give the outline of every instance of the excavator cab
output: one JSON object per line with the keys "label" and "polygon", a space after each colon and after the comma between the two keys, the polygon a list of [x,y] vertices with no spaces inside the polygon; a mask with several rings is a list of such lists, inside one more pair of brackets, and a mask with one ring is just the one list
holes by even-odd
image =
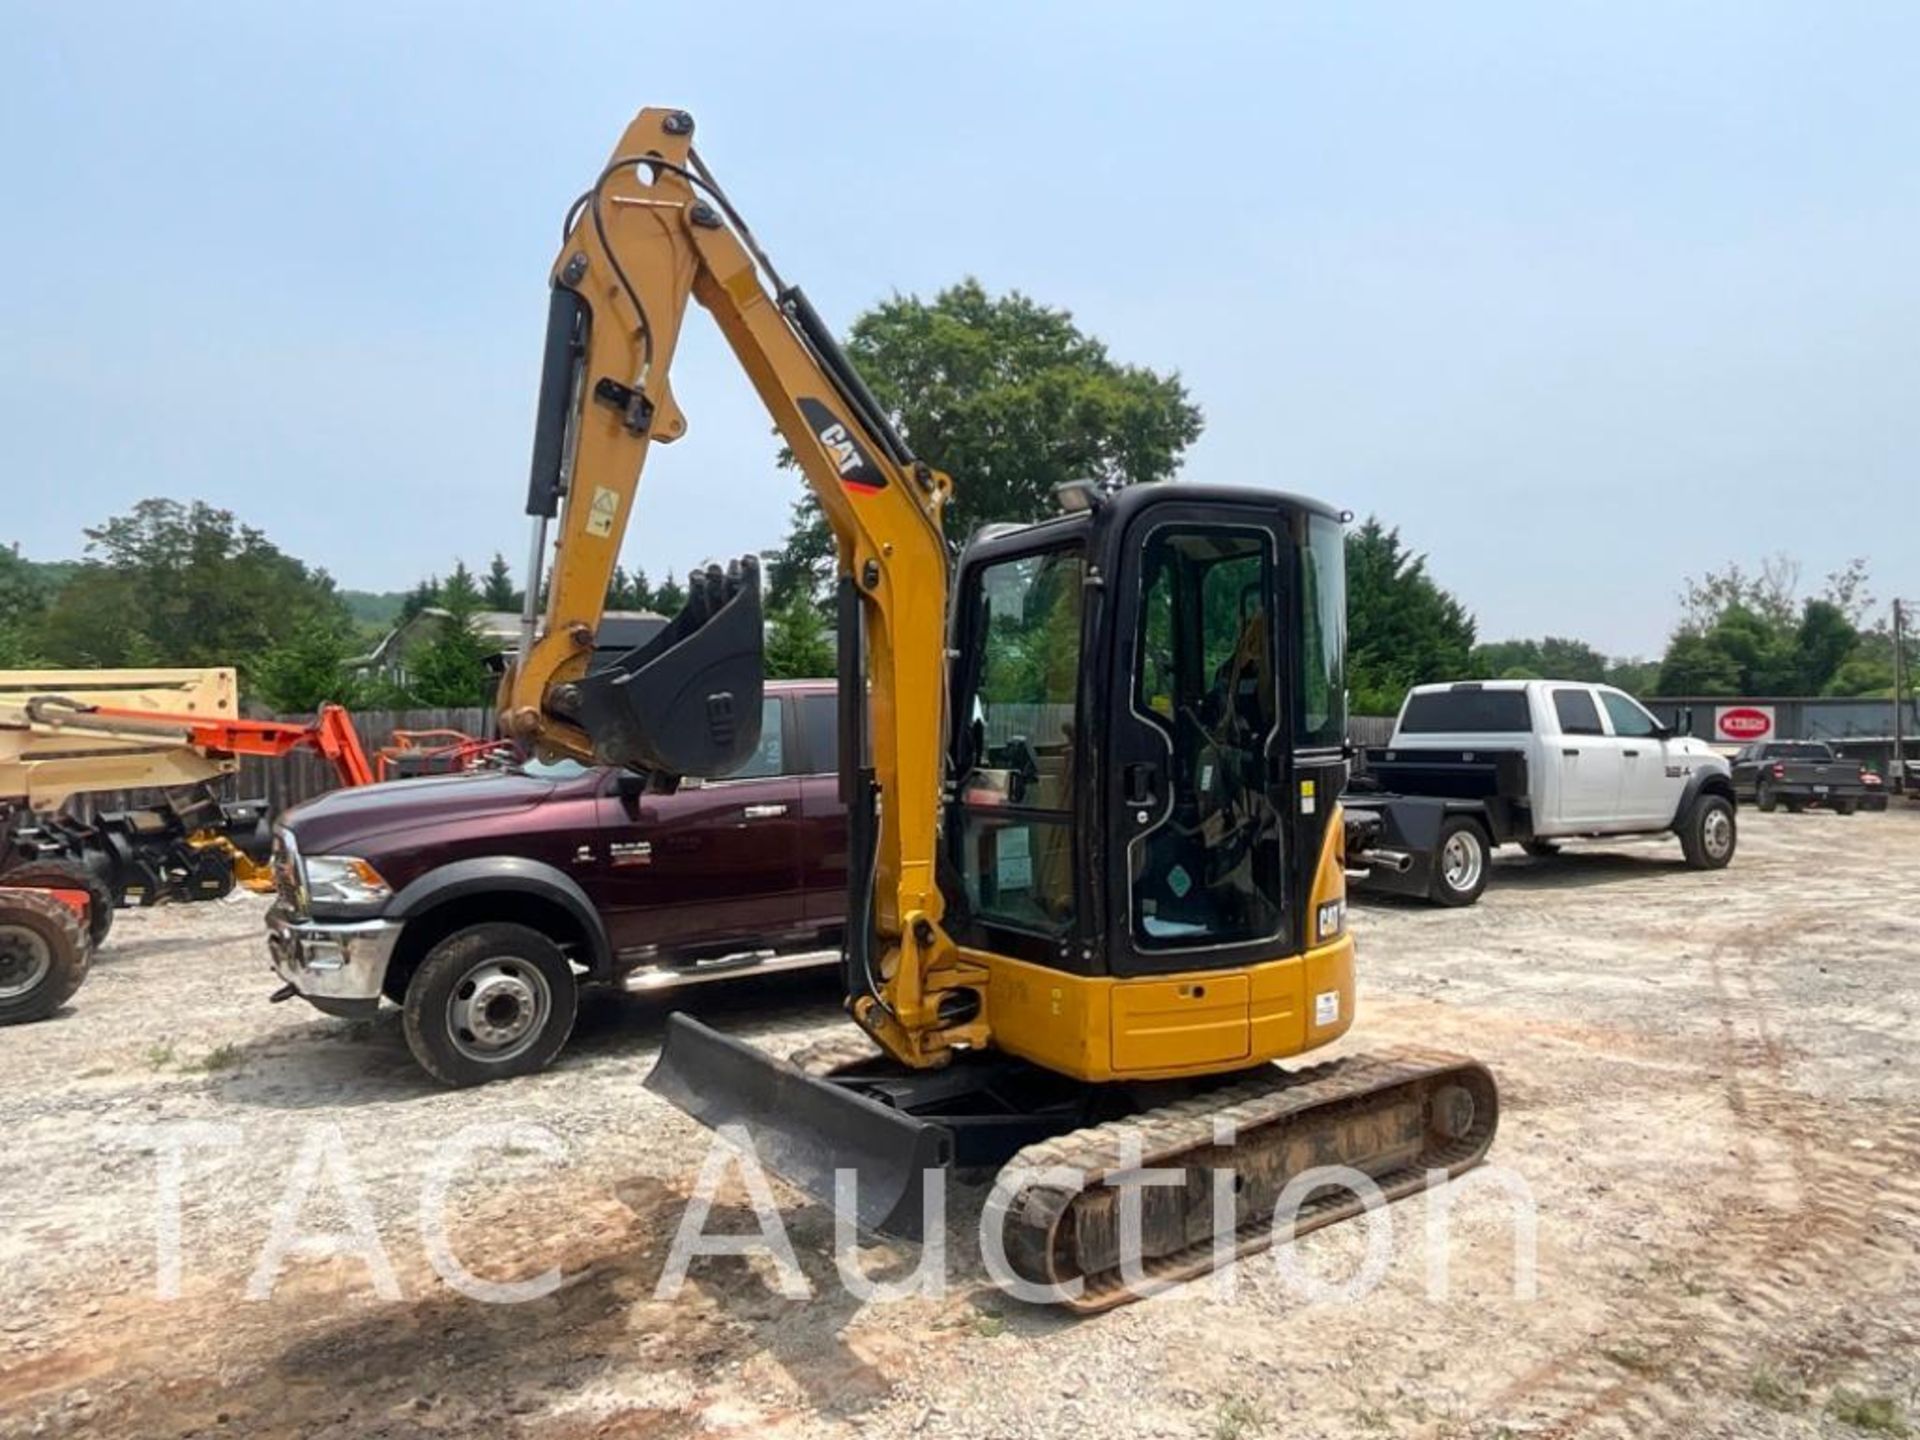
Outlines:
{"label": "excavator cab", "polygon": [[[1174,484],[1079,493],[1080,509],[1043,524],[989,531],[967,547],[954,580],[949,774],[954,778],[945,823],[950,928],[960,945],[1076,977],[1132,978],[1240,968],[1307,951],[1332,936],[1314,931],[1308,911],[1344,766],[1342,518],[1321,503],[1262,490]],[[1214,1039],[1157,1057],[1151,1028],[1115,1023],[1109,1066],[1116,1073],[1236,1059],[1275,1048],[1251,1034],[1251,1010],[1222,987],[1219,1011],[1201,1025]]]}

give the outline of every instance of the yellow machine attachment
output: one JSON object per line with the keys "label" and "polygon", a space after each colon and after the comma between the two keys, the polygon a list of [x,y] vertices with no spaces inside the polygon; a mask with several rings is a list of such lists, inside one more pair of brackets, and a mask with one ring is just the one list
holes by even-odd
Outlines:
{"label": "yellow machine attachment", "polygon": [[[550,522],[559,528],[545,618],[528,611],[522,657],[502,688],[506,728],[536,747],[634,767],[663,785],[724,774],[752,752],[762,709],[758,577],[751,561],[705,571],[688,608],[659,638],[591,676],[586,661],[648,448],[686,431],[668,372],[689,299],[711,313],[794,454],[839,544],[840,780],[850,828],[845,989],[863,1040],[781,1063],[678,1015],[650,1085],[706,1123],[746,1123],[777,1170],[817,1194],[831,1194],[837,1170],[856,1173],[863,1223],[914,1235],[927,1173],[1032,1155],[1087,1172],[1082,1185],[1016,1196],[1008,1252],[1029,1278],[1077,1288],[1087,1309],[1136,1294],[1109,1186],[1133,1153],[1189,1173],[1136,1236],[1156,1284],[1213,1263],[1208,1177],[1217,1168],[1236,1174],[1235,1248],[1265,1244],[1272,1200],[1303,1167],[1339,1160],[1399,1194],[1478,1161],[1492,1138],[1498,1100],[1485,1069],[1461,1058],[1395,1054],[1294,1073],[1271,1064],[1324,1047],[1354,1023],[1354,947],[1347,929],[1340,793],[1345,779],[1343,515],[1322,503],[1264,488],[1187,484],[1065,487],[1059,516],[982,531],[953,559],[940,527],[950,481],[914,456],[798,288],[783,283],[692,146],[691,116],[643,110],[570,213],[552,284],[530,493],[535,595]],[[1222,1141],[1212,1117],[1231,1115],[1238,1135]]]}

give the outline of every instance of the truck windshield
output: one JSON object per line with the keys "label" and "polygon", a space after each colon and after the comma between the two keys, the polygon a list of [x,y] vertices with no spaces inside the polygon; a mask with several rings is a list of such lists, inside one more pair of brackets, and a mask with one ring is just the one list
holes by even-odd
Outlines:
{"label": "truck windshield", "polygon": [[1527,692],[1519,689],[1475,689],[1415,693],[1408,699],[1398,729],[1404,734],[1465,733],[1527,733],[1531,727]]}

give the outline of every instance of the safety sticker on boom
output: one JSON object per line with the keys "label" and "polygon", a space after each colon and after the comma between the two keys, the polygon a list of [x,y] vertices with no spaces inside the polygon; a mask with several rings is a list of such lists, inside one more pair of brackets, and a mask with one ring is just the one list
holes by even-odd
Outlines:
{"label": "safety sticker on boom", "polygon": [[799,397],[798,404],[804,419],[834,462],[842,483],[857,490],[877,491],[886,487],[887,479],[845,425],[824,403],[811,397]]}

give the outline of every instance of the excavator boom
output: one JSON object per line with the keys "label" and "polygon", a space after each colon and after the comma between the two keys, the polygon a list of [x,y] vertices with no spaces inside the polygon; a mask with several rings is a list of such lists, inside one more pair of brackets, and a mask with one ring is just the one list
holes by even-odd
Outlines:
{"label": "excavator boom", "polygon": [[[662,634],[600,674],[588,675],[595,631],[650,445],[679,440],[687,425],[668,378],[689,299],[708,310],[771,415],[838,539],[844,629],[856,632],[860,674],[843,710],[841,773],[861,890],[852,963],[862,1024],[906,1064],[941,1064],[950,1048],[984,1040],[978,1026],[941,1019],[941,997],[975,977],[944,933],[934,854],[942,784],[948,554],[940,523],[950,481],[912,456],[800,290],[779,281],[692,147],[693,121],[681,110],[645,109],[627,130],[588,191],[577,201],[554,269],[528,503],[539,556],[548,524],[557,523],[556,555],[544,616],[502,685],[506,732],[538,748],[676,777],[726,774],[754,751],[761,717],[761,625],[755,565],[694,573],[699,593]],[[876,823],[876,796],[886,796],[886,824]]]}

